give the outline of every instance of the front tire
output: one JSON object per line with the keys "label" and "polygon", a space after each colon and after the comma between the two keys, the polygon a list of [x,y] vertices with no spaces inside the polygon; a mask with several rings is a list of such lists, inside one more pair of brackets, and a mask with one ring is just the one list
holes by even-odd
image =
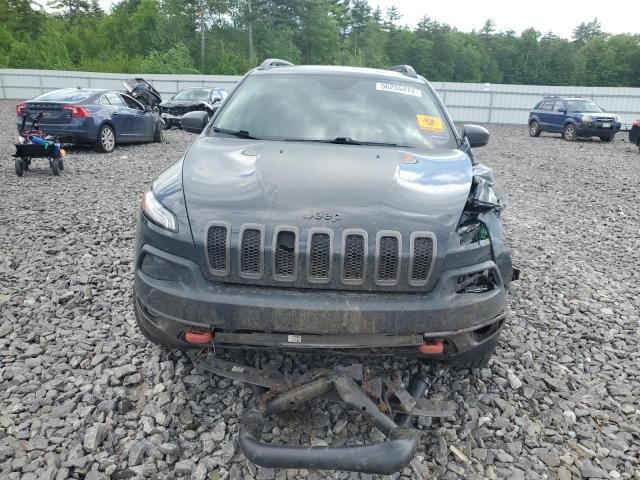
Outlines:
{"label": "front tire", "polygon": [[565,126],[563,134],[564,139],[570,142],[572,142],[576,141],[578,136],[576,126],[570,123]]}
{"label": "front tire", "polygon": [[157,143],[162,143],[163,139],[164,139],[163,134],[164,129],[162,128],[161,127],[159,122],[158,124],[155,131],[154,138],[154,142]]}
{"label": "front tire", "polygon": [[99,152],[104,153],[110,153],[114,150],[115,146],[115,134],[113,129],[110,125],[106,124],[101,127],[98,133],[97,140],[96,148]]}
{"label": "front tire", "polygon": [[615,136],[615,134],[608,136],[600,136],[601,141],[606,142],[611,142],[614,140]]}
{"label": "front tire", "polygon": [[539,137],[541,133],[538,122],[534,120],[535,121],[530,122],[529,127],[529,135],[532,137]]}

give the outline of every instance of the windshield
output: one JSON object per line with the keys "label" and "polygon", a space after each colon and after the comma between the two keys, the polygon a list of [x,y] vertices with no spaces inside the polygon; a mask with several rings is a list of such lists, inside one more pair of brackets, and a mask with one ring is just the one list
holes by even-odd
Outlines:
{"label": "windshield", "polygon": [[381,80],[358,76],[322,75],[279,75],[248,77],[237,90],[217,118],[214,126],[219,130],[241,132],[254,138],[278,140],[325,141],[340,139],[342,143],[365,143],[390,144],[423,148],[456,148],[455,137],[430,91],[423,85],[409,82]]}
{"label": "windshield", "polygon": [[586,113],[598,113],[603,112],[601,108],[591,101],[587,100],[567,100],[566,102],[568,105],[570,110],[575,112]]}
{"label": "windshield", "polygon": [[187,100],[206,101],[209,97],[211,89],[201,88],[202,89],[191,89],[183,90],[179,92],[175,95],[174,100]]}
{"label": "windshield", "polygon": [[50,101],[54,102],[77,103],[85,100],[96,94],[96,91],[80,90],[74,87],[69,89],[64,89],[52,91],[39,96],[33,99],[39,101]]}

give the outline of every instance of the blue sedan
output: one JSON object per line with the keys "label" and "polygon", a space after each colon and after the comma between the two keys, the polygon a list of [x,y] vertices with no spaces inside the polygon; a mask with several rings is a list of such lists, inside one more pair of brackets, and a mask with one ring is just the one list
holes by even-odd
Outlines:
{"label": "blue sedan", "polygon": [[124,93],[102,89],[69,88],[49,92],[16,106],[17,126],[19,133],[25,127],[30,128],[30,119],[40,115],[39,128],[47,134],[58,136],[65,142],[95,145],[97,150],[103,152],[112,152],[117,144],[139,142],[161,142],[163,138],[163,122],[152,110],[131,96]]}

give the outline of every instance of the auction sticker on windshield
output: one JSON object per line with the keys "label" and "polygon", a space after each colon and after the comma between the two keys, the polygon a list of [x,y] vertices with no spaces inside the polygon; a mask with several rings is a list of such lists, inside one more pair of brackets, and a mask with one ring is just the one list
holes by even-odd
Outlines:
{"label": "auction sticker on windshield", "polygon": [[418,114],[416,114],[417,120],[420,130],[425,130],[427,131],[440,133],[444,132],[444,127],[441,117]]}
{"label": "auction sticker on windshield", "polygon": [[376,84],[376,90],[403,94],[406,95],[410,95],[418,97],[422,97],[422,91],[419,89],[403,85],[378,82]]}

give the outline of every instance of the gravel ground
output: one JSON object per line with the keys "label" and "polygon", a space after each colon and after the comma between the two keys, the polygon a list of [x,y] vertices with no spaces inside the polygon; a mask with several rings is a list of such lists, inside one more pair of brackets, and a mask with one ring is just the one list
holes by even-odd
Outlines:
{"label": "gravel ground", "polygon": [[[23,179],[13,172],[13,102],[0,102],[0,429],[0,479],[206,478],[217,479],[368,478],[373,476],[333,472],[277,471],[253,467],[235,447],[239,414],[253,394],[246,386],[196,371],[182,354],[150,345],[137,330],[131,305],[132,259],[135,215],[145,183],[179,157],[193,137],[181,131],[168,131],[165,143],[120,147],[109,156],[78,148],[70,150],[62,176],[54,178],[42,160]],[[516,263],[522,270],[522,279],[513,286],[510,321],[498,350],[487,369],[453,372],[440,367],[429,370],[434,377],[433,397],[457,402],[457,417],[419,421],[426,435],[412,464],[391,478],[508,478],[515,479],[640,478],[640,396],[639,309],[640,220],[637,205],[640,157],[621,133],[613,144],[585,141],[570,144],[553,135],[531,140],[523,127],[493,127],[491,145],[476,152],[479,160],[497,169],[510,204],[503,216]],[[306,415],[275,421],[265,439],[322,444],[364,443],[381,438],[380,432],[340,405],[317,401]],[[252,355],[250,361],[292,369],[294,364],[311,368],[336,361],[308,356]],[[406,379],[411,371],[430,369],[414,362],[374,359],[368,366]]]}

